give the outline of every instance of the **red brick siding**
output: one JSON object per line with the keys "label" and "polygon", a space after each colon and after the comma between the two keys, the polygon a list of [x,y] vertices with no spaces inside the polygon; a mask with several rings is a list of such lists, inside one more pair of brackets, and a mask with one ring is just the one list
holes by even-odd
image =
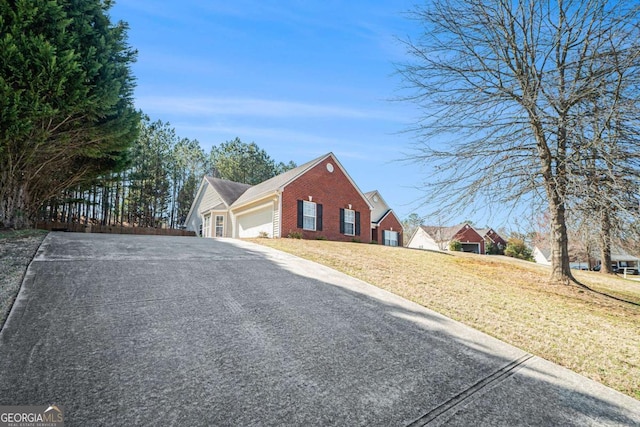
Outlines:
{"label": "red brick siding", "polygon": [[463,225],[463,228],[455,235],[453,239],[461,242],[462,243],[480,243],[480,254],[485,254],[485,245],[484,238],[477,233],[471,226],[465,229]]}
{"label": "red brick siding", "polygon": [[[281,235],[285,237],[291,232],[302,232],[304,239],[314,239],[322,236],[333,241],[351,241],[355,238],[364,243],[369,243],[371,239],[371,213],[369,205],[331,157],[329,157],[302,175],[284,188],[282,199]],[[323,205],[323,231],[307,231],[297,227],[297,200],[309,200],[309,196],[312,196],[312,201]],[[340,233],[340,208],[347,208],[350,203],[353,210],[360,212],[360,226],[361,232],[359,236],[348,236]],[[334,166],[334,170],[331,174],[325,166],[331,162]]]}
{"label": "red brick siding", "polygon": [[488,236],[495,244],[501,244],[503,248],[506,247],[506,242],[501,236],[494,232],[490,232],[489,231]]}
{"label": "red brick siding", "polygon": [[399,247],[403,245],[403,239],[404,239],[402,226],[394,214],[388,214],[378,226],[378,235],[379,237],[378,244],[384,244],[382,233],[383,230],[391,230],[399,232],[398,243]]}

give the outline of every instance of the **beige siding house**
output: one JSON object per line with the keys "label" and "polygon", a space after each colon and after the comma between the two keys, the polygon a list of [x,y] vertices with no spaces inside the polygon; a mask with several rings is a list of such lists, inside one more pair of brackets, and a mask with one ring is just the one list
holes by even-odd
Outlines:
{"label": "beige siding house", "polygon": [[231,215],[229,215],[229,209],[232,203],[251,186],[248,185],[206,176],[202,181],[193,204],[186,219],[185,224],[188,230],[195,231],[199,236],[206,237],[232,237],[234,224]]}

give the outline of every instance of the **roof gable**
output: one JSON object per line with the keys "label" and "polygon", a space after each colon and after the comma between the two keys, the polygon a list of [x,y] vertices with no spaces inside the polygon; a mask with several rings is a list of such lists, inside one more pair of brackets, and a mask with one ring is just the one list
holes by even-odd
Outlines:
{"label": "roof gable", "polygon": [[493,242],[495,244],[497,239],[503,242],[506,242],[504,238],[494,230],[491,228],[485,228],[483,229],[476,229],[476,230],[483,238],[487,238]]}
{"label": "roof gable", "polygon": [[371,223],[377,223],[381,222],[391,209],[390,207],[382,197],[378,190],[374,190],[363,194],[367,200],[372,207],[372,212]]}
{"label": "roof gable", "polygon": [[249,185],[207,176],[204,176],[201,182],[186,218],[185,223],[189,223],[192,219],[192,215],[197,215],[197,207],[199,207],[203,201],[203,197],[208,187],[212,188],[222,201],[223,203],[213,206],[208,206],[209,209],[226,209],[244,192],[251,186]]}
{"label": "roof gable", "polygon": [[547,247],[543,247],[536,246],[534,247],[534,251],[536,250],[543,256],[545,260],[550,261],[551,261],[551,249]]}
{"label": "roof gable", "polygon": [[371,204],[348,174],[344,168],[337,159],[334,154],[330,152],[293,169],[285,172],[248,189],[232,203],[232,207],[238,207],[254,201],[266,196],[282,190],[290,183],[294,181],[308,171],[330,157],[332,160],[341,170],[353,186],[361,195],[364,201],[372,208]]}
{"label": "roof gable", "polygon": [[245,192],[253,186],[250,185],[236,182],[207,176],[205,178],[208,182],[218,194],[226,205],[228,207],[232,204]]}
{"label": "roof gable", "polygon": [[[378,190],[375,190],[364,193],[364,195],[367,199],[368,200],[373,201],[377,203],[380,203],[386,207],[386,209],[389,209],[389,206],[383,198]],[[378,201],[376,202],[374,198],[377,197]]]}

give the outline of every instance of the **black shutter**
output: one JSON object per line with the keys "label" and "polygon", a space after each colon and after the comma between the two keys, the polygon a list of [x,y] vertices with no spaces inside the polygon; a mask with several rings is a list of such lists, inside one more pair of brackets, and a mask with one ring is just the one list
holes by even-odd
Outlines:
{"label": "black shutter", "polygon": [[304,205],[302,200],[298,200],[297,203],[297,227],[299,228],[303,228],[304,224],[304,218],[303,220],[304,210]]}
{"label": "black shutter", "polygon": [[399,247],[403,247],[403,237],[402,233],[398,232],[398,245]]}
{"label": "black shutter", "polygon": [[383,230],[382,233],[382,242],[380,242],[384,245],[386,245],[386,235],[387,231]]}
{"label": "black shutter", "polygon": [[361,234],[360,219],[360,212],[356,211],[355,214],[355,235],[359,235],[358,236]]}
{"label": "black shutter", "polygon": [[317,204],[316,207],[316,230],[318,231],[322,231],[323,219],[323,205],[321,204]]}
{"label": "black shutter", "polygon": [[340,208],[340,233],[344,234],[345,232],[345,226],[344,222],[345,216],[345,210],[342,208]]}

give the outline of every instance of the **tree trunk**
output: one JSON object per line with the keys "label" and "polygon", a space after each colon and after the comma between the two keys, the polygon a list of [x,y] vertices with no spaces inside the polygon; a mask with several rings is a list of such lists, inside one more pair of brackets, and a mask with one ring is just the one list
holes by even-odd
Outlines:
{"label": "tree trunk", "polygon": [[66,218],[68,207],[68,202],[64,201],[67,197],[67,191],[63,191],[61,195],[61,199],[60,203],[61,209],[60,216],[58,220],[60,222],[66,222]]}
{"label": "tree trunk", "polygon": [[565,219],[565,204],[551,198],[550,202],[551,226],[552,229],[550,246],[551,244],[552,269],[550,281],[556,284],[568,285],[575,280],[571,272],[568,249],[568,240]]}
{"label": "tree trunk", "polygon": [[14,182],[5,183],[6,187],[2,190],[3,198],[0,202],[0,226],[8,228],[20,229],[29,227],[31,223],[29,212],[29,198],[28,187],[25,182],[15,182],[15,180],[10,180]]}
{"label": "tree trunk", "polygon": [[603,210],[601,214],[601,229],[599,234],[601,259],[601,267],[600,272],[604,274],[613,274],[611,254],[611,219],[608,211]]}
{"label": "tree trunk", "polygon": [[[565,213],[566,179],[566,170],[561,161],[554,175],[552,166],[553,158],[540,121],[534,114],[531,119],[532,128],[537,141],[541,164],[541,170],[548,200],[551,226],[550,241],[552,270],[550,279],[550,283],[568,285],[576,281],[571,272],[568,248],[568,239]],[[559,141],[557,158],[566,159],[564,142]],[[562,140],[566,142],[564,127],[560,127],[558,134]]]}

